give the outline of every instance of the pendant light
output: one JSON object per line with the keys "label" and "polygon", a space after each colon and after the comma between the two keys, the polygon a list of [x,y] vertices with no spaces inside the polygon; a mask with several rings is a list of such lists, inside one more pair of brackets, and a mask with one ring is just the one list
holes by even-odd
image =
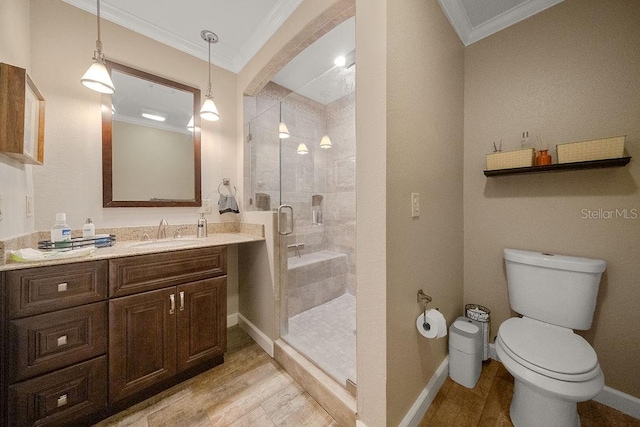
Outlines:
{"label": "pendant light", "polygon": [[284,122],[281,122],[280,121],[278,130],[279,134],[279,138],[284,139],[289,138],[290,136],[289,130]]}
{"label": "pendant light", "polygon": [[280,139],[285,139],[290,137],[290,134],[288,129],[286,125],[282,120],[282,104],[280,101],[279,106],[279,108],[280,120],[278,128],[278,134]]}
{"label": "pendant light", "polygon": [[332,147],[332,143],[328,135],[325,134],[321,139],[320,144],[320,148],[324,149],[328,149]]}
{"label": "pendant light", "polygon": [[302,142],[298,145],[297,152],[297,153],[303,155],[308,154],[309,151],[308,148],[304,142]]}
{"label": "pendant light", "polygon": [[208,87],[202,107],[200,111],[200,117],[208,121],[216,121],[220,119],[220,115],[213,99],[211,77],[211,44],[218,42],[218,36],[214,33],[208,30],[201,30],[201,36],[208,44]]}
{"label": "pendant light", "polygon": [[105,64],[105,59],[102,50],[102,44],[100,34],[100,0],[97,0],[97,29],[96,52],[94,50],[93,63],[81,79],[82,84],[87,87],[98,92],[108,94],[112,94],[116,91]]}

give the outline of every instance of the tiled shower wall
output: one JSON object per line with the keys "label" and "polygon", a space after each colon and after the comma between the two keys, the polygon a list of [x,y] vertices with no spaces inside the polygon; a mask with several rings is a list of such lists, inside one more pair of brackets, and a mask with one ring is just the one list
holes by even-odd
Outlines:
{"label": "tiled shower wall", "polygon": [[[282,203],[290,204],[294,209],[295,232],[288,237],[288,244],[305,243],[304,254],[326,250],[347,254],[347,291],[355,296],[355,276],[356,272],[355,255],[356,228],[355,193],[355,97],[353,93],[325,106],[270,82],[256,97],[245,97],[244,105],[245,117],[252,120],[245,125],[245,147],[244,170],[245,190],[244,206],[256,211],[256,193],[268,194],[270,201],[270,210],[277,209],[280,203],[280,179],[282,179]],[[322,195],[323,225],[312,225],[312,195]],[[282,171],[280,167],[279,141],[277,130],[281,115],[292,137],[282,140]],[[327,150],[319,148],[320,139],[326,133],[330,136],[333,146]],[[296,152],[299,142],[305,142],[310,152],[306,155],[301,155]],[[282,98],[282,112],[279,104]]]}

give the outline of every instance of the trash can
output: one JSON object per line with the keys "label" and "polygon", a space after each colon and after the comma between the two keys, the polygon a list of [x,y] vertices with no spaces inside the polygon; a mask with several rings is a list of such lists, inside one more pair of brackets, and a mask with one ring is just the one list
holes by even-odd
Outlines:
{"label": "trash can", "polygon": [[483,352],[482,346],[483,338],[481,328],[476,321],[464,317],[460,317],[451,324],[449,331],[449,375],[452,380],[468,388],[474,388],[479,378],[481,372]]}
{"label": "trash can", "polygon": [[467,304],[465,307],[465,314],[467,318],[480,322],[479,325],[482,331],[483,339],[483,361],[489,360],[490,356],[489,336],[490,332],[490,310],[482,305],[474,304]]}

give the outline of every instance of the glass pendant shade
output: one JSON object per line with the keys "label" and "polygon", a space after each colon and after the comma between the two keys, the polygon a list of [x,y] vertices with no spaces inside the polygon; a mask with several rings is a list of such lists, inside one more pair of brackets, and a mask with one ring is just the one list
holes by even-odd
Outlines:
{"label": "glass pendant shade", "polygon": [[193,132],[195,128],[194,122],[194,118],[192,115],[187,125],[187,130]]}
{"label": "glass pendant shade", "polygon": [[309,151],[305,143],[303,142],[299,144],[297,149],[297,153],[302,155],[307,154],[308,154]]}
{"label": "glass pendant shade", "polygon": [[214,99],[210,97],[206,97],[204,102],[200,111],[200,117],[205,120],[210,121],[216,121],[220,119],[220,116],[217,108],[213,100]]}
{"label": "glass pendant shade", "polygon": [[[280,122],[278,132],[279,130],[279,138],[284,139],[289,138],[290,136],[290,134],[286,125],[284,122]],[[306,145],[305,148],[306,150]]]}
{"label": "glass pendant shade", "polygon": [[328,149],[332,147],[332,143],[328,135],[324,135],[321,139],[320,144],[320,148],[327,149]]}
{"label": "glass pendant shade", "polygon": [[93,63],[81,79],[82,84],[87,87],[98,92],[108,94],[112,94],[115,92],[115,88],[105,65],[98,61],[94,61]]}

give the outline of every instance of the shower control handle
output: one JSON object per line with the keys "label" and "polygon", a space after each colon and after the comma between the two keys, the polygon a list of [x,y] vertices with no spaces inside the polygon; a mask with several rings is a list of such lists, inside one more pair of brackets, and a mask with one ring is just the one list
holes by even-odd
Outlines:
{"label": "shower control handle", "polygon": [[[283,204],[278,209],[278,233],[281,235],[289,235],[293,233],[293,207],[289,205]],[[290,211],[289,221],[287,221],[287,228],[283,227],[282,222],[282,217],[286,209]]]}

